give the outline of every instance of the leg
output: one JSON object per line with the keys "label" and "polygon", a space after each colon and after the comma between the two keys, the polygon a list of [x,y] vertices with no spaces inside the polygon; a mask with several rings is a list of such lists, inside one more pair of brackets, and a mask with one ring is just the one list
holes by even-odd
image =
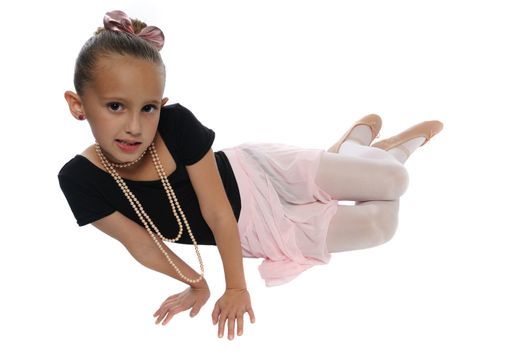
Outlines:
{"label": "leg", "polygon": [[405,191],[408,184],[408,175],[404,166],[383,150],[365,146],[357,146],[355,154],[337,154],[326,152],[322,155],[315,181],[320,187],[334,198],[340,200],[361,201],[382,200],[397,200]]}
{"label": "leg", "polygon": [[408,176],[404,166],[390,154],[383,150],[353,143],[346,142],[338,154],[325,153],[322,157],[316,180],[321,188],[337,199],[355,200],[356,204],[352,206],[340,205],[330,224],[326,241],[329,252],[341,252],[372,247],[383,243],[391,239],[395,233],[398,221],[399,199],[408,185]]}
{"label": "leg", "polygon": [[433,120],[431,121],[426,121],[415,125],[402,132],[399,134],[387,139],[375,143],[371,146],[385,150],[402,163],[406,162],[411,153],[421,146],[427,143],[431,138],[437,134],[443,129],[443,124],[439,121]]}
{"label": "leg", "polygon": [[[419,124],[392,138],[374,144],[381,152],[350,141],[344,142],[338,153],[330,156],[324,155],[321,160],[322,167],[317,174],[317,180],[320,186],[337,199],[344,199],[348,197],[356,201],[356,206],[339,206],[337,211],[328,228],[327,243],[329,252],[336,252],[367,248],[384,243],[393,237],[397,227],[398,220],[399,200],[396,194],[402,195],[407,185],[407,176],[402,165],[416,148],[427,142],[442,129],[442,123],[435,121],[430,121]],[[395,159],[402,169],[392,166]],[[393,200],[386,200],[386,197],[393,197]]]}
{"label": "leg", "polygon": [[398,220],[399,200],[392,201],[368,201],[352,206],[339,206],[337,211],[330,224],[326,241],[329,252],[338,252],[369,248],[386,242],[392,238],[397,228]]}

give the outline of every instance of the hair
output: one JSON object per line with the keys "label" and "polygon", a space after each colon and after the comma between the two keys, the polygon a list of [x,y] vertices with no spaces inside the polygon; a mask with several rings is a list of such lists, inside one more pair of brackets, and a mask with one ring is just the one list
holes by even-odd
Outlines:
{"label": "hair", "polygon": [[[93,80],[93,70],[99,58],[104,55],[116,54],[127,55],[146,60],[153,63],[158,64],[165,70],[165,67],[159,52],[155,47],[143,39],[130,33],[113,31],[100,27],[94,34],[83,46],[80,51],[76,60],[74,78],[74,85],[78,94],[82,95],[87,84]],[[148,25],[136,19],[132,19],[134,33],[138,33]]]}

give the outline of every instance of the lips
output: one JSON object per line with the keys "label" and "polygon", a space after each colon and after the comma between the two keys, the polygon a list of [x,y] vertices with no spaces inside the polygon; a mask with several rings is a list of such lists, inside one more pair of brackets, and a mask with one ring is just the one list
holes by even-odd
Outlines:
{"label": "lips", "polygon": [[119,141],[118,142],[130,145],[137,145],[142,143],[138,141],[128,140],[122,140],[118,139],[115,141]]}

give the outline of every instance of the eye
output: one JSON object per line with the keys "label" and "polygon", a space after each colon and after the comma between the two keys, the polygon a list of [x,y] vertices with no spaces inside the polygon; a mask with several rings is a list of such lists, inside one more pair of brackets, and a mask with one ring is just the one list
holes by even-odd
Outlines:
{"label": "eye", "polygon": [[153,113],[156,109],[157,111],[157,106],[150,104],[148,105],[147,105],[143,107],[143,111],[147,113]]}
{"label": "eye", "polygon": [[121,103],[115,102],[109,102],[107,105],[108,108],[112,111],[118,111],[123,108],[122,107]]}

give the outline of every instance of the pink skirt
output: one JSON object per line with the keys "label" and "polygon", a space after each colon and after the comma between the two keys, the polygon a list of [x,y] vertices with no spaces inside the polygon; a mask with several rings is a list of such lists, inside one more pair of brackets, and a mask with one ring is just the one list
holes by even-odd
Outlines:
{"label": "pink skirt", "polygon": [[318,149],[304,149],[288,145],[272,143],[246,143],[223,150],[228,158],[236,178],[240,192],[241,202],[241,211],[238,223],[242,248],[244,257],[263,258],[259,271],[267,286],[276,286],[290,281],[307,269],[315,265],[327,264],[331,258],[327,249],[326,238],[329,224],[337,209],[338,202],[316,184],[315,179],[323,151]]}

